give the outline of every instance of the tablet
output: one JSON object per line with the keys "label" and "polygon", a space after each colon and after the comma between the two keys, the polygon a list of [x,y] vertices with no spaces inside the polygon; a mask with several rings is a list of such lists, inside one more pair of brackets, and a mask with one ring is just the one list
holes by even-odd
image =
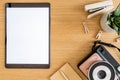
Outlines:
{"label": "tablet", "polygon": [[50,66],[50,4],[48,3],[6,3],[6,8],[5,13],[6,17],[5,24],[6,27],[5,32],[5,55],[5,66],[8,68],[49,68]]}

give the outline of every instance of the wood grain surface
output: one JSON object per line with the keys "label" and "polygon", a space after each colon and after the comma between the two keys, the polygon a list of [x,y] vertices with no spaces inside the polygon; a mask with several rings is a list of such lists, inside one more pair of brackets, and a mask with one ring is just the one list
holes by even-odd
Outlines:
{"label": "wood grain surface", "polygon": [[[101,29],[99,24],[101,15],[99,15],[89,20],[86,20],[86,18],[89,13],[85,12],[84,9],[84,5],[87,4],[96,2],[100,1],[104,1],[102,0],[0,0],[0,80],[49,80],[50,76],[55,72],[64,64],[67,62],[69,62],[75,70],[76,70],[83,80],[87,80],[86,79],[82,73],[78,70],[77,65],[80,61],[84,59],[90,52],[94,41],[96,40],[95,37],[98,31]],[[9,69],[5,68],[5,3],[9,3],[8,2],[50,2],[51,4],[51,65],[50,69]],[[119,37],[116,33],[109,33],[103,32],[103,33],[100,39],[104,41],[113,43],[114,44],[119,47],[120,47],[120,43],[116,43],[115,40],[118,36]],[[86,21],[90,32],[87,34],[85,34],[82,24],[83,21]],[[117,6],[120,2],[120,0],[114,0],[114,5],[116,9]],[[117,56],[120,58],[120,55]]]}

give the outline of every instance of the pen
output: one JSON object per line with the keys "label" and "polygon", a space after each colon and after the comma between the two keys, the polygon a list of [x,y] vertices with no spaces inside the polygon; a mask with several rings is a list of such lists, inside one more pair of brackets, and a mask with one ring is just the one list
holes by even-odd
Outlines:
{"label": "pen", "polygon": [[59,70],[59,71],[64,78],[66,80],[70,80],[65,73],[61,70]]}

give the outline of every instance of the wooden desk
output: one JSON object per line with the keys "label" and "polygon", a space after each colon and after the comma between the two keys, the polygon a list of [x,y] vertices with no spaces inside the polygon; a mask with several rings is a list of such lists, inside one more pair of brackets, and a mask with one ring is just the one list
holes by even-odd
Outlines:
{"label": "wooden desk", "polygon": [[[93,18],[89,20],[87,20],[87,23],[89,27],[90,32],[89,34],[85,34],[82,24],[83,21],[86,21],[86,17],[88,13],[84,11],[84,5],[87,4],[95,2],[100,1],[100,0],[0,0],[0,80],[49,80],[49,77],[65,63],[68,62],[72,65],[74,69],[78,72],[81,77],[85,80],[85,78],[79,70],[78,70],[76,65],[86,56],[88,55],[91,50],[91,48],[95,39],[95,37],[100,28],[99,22],[100,18],[100,15]],[[51,65],[50,69],[9,69],[5,68],[5,45],[5,22],[5,7],[4,7],[6,2],[50,2],[51,4],[51,47]],[[119,36],[114,33],[108,33],[104,32],[101,38],[101,40],[108,42],[110,42],[120,47],[120,43],[117,43],[113,40]],[[115,8],[120,2],[120,0],[114,0]],[[119,57],[120,59],[120,56],[118,56]]]}

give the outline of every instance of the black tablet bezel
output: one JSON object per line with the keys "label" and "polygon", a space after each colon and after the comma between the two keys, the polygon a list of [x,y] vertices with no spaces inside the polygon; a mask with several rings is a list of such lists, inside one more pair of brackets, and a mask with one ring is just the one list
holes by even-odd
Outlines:
{"label": "black tablet bezel", "polygon": [[[51,26],[50,21],[51,23],[50,19],[51,21],[50,16],[50,3],[6,3],[5,6],[5,67],[8,68],[50,68],[50,24]],[[6,26],[7,20],[7,16],[6,15],[7,11],[7,7],[12,7],[19,8],[24,7],[22,8],[29,7],[27,8],[32,7],[48,7],[49,9],[49,54],[48,52],[49,56],[49,64],[7,64],[7,24]]]}

